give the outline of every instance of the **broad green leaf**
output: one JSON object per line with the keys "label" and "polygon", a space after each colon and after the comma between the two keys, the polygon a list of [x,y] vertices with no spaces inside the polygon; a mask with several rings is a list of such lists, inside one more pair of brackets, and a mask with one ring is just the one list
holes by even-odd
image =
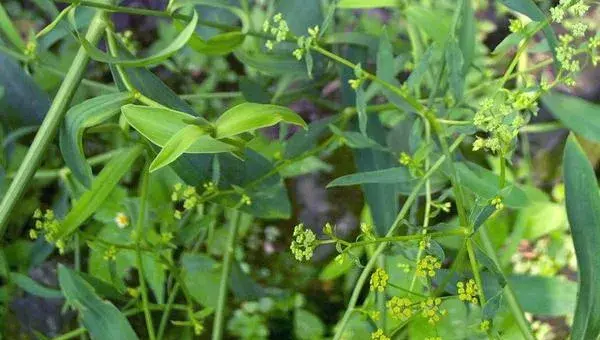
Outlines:
{"label": "broad green leaf", "polygon": [[[536,4],[533,0],[500,0],[501,3],[508,7],[529,17],[531,20],[542,23],[543,22],[547,22],[548,18],[547,17]],[[550,24],[546,24],[542,30],[546,38],[547,42],[551,49],[554,57],[555,66],[558,66],[558,60],[556,56],[556,48],[558,45],[558,41],[555,32]]]}
{"label": "broad green leaf", "polygon": [[247,103],[243,103],[232,108],[223,113],[215,122],[215,136],[220,139],[237,135],[246,132],[253,131],[257,129],[270,126],[282,122],[298,125],[306,128],[307,125],[301,117],[293,111],[285,107],[267,104]]}
{"label": "broad green leaf", "polygon": [[235,146],[216,140],[206,134],[206,130],[196,125],[188,125],[179,131],[170,138],[150,165],[150,172],[154,171],[171,163],[185,152],[196,153],[215,153],[228,152],[238,150]]}
{"label": "broad green leaf", "polygon": [[164,108],[151,107],[142,105],[129,104],[122,107],[121,111],[130,125],[146,138],[160,147],[164,147],[171,138],[171,137],[190,124],[196,117],[183,112]]}
{"label": "broad green leaf", "polygon": [[58,290],[46,287],[35,281],[29,277],[20,273],[10,273],[11,281],[25,291],[33,295],[49,299],[63,298],[62,292]]}
{"label": "broad green leaf", "polygon": [[234,52],[236,58],[246,66],[254,68],[259,71],[271,75],[293,75],[306,77],[306,67],[303,62],[299,61],[289,53],[284,55],[280,54],[266,54],[258,52],[246,51],[240,48]]}
{"label": "broad green leaf", "polygon": [[366,9],[370,8],[391,7],[399,7],[401,1],[397,0],[340,0],[338,4],[338,8],[351,9]]}
{"label": "broad green leaf", "polygon": [[90,190],[85,192],[74,204],[72,208],[60,225],[60,229],[57,233],[56,238],[59,239],[68,235],[74,231],[92,215],[101,205],[110,194],[120,180],[131,168],[134,162],[143,151],[143,146],[138,145],[124,150],[108,162],[93,182]]}
{"label": "broad green leaf", "polygon": [[135,67],[152,65],[157,64],[165,60],[185,46],[193,34],[198,22],[198,16],[195,11],[191,20],[182,31],[170,44],[154,55],[141,58],[132,58],[116,57],[102,51],[90,43],[84,38],[80,38],[80,42],[87,52],[90,57],[94,60],[101,62],[126,66],[135,66]]}
{"label": "broad green leaf", "polygon": [[0,32],[9,42],[13,44],[14,47],[21,51],[25,50],[25,42],[24,42],[15,26],[13,24],[8,14],[1,3],[0,6]]}
{"label": "broad green leaf", "polygon": [[600,258],[597,251],[600,240],[600,195],[594,170],[581,147],[573,135],[568,138],[563,159],[563,170],[565,186],[566,207],[578,265],[579,287],[576,306],[572,328],[572,339],[597,339],[600,335]]}
{"label": "broad green leaf", "polygon": [[138,338],[125,316],[111,303],[98,297],[90,284],[73,271],[59,263],[58,275],[61,288],[68,303],[79,312],[83,325],[88,331],[93,339],[100,340],[130,340]]}
{"label": "broad green leaf", "polygon": [[108,119],[119,112],[122,106],[133,101],[133,94],[126,92],[106,95],[93,98],[74,106],[67,111],[64,123],[60,130],[59,137],[59,142],[61,153],[66,164],[71,170],[77,180],[89,188],[91,184],[93,176],[91,167],[87,164],[83,150],[83,134],[85,129],[98,124]]}
{"label": "broad green leaf", "polygon": [[450,31],[450,19],[447,13],[444,12],[437,9],[431,9],[414,5],[407,7],[405,11],[406,18],[409,23],[419,28],[433,40],[439,43],[444,43],[448,38]]}
{"label": "broad green leaf", "polygon": [[583,99],[577,97],[556,92],[552,92],[542,98],[542,102],[557,119],[568,128],[574,132],[592,141],[600,142],[600,105],[592,103]]}
{"label": "broad green leaf", "polygon": [[294,332],[296,339],[303,340],[318,340],[323,338],[325,331],[325,326],[321,320],[315,315],[303,309],[296,309],[294,315]]}
{"label": "broad green leaf", "polygon": [[184,253],[181,262],[183,270],[183,279],[193,298],[204,307],[216,308],[218,293],[220,282],[220,265],[215,260],[208,256],[203,254]]}
{"label": "broad green leaf", "polygon": [[4,93],[0,98],[0,118],[4,123],[10,126],[39,125],[42,121],[51,104],[48,96],[21,67],[12,57],[0,52],[0,64],[2,68],[0,72],[0,85],[3,89]]}
{"label": "broad green leaf", "polygon": [[[517,275],[508,277],[508,282],[524,311],[535,315],[546,316],[558,316],[573,315],[577,294],[577,284],[560,276],[552,277]],[[583,336],[576,336],[574,327],[571,339],[597,339],[588,332],[589,337]],[[591,314],[597,318],[598,314]],[[579,319],[576,315],[575,320]]]}

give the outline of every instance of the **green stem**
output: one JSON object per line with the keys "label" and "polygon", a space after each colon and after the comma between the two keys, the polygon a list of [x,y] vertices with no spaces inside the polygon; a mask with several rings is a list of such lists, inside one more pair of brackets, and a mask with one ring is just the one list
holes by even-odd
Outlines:
{"label": "green stem", "polygon": [[222,267],[221,277],[218,295],[217,306],[213,326],[212,340],[221,340],[223,337],[223,331],[227,293],[228,291],[228,282],[234,255],[236,239],[239,225],[240,213],[238,210],[234,210],[233,215],[230,222],[229,231]]}
{"label": "green stem", "polygon": [[[13,209],[20,201],[22,195],[34,174],[42,158],[46,153],[45,151],[55,135],[70,101],[78,86],[86,69],[89,59],[84,47],[80,47],[65,78],[58,91],[28,151],[23,160],[13,181],[8,189],[5,193],[0,205],[0,238],[4,235]],[[99,11],[95,14],[85,38],[94,44],[99,40],[106,25],[105,15],[103,11]]]}
{"label": "green stem", "polygon": [[157,340],[162,340],[163,338],[166,327],[172,307],[180,287],[178,282],[176,282],[171,291],[169,297],[167,301],[167,305],[163,312],[159,325],[157,336]]}
{"label": "green stem", "polygon": [[76,329],[61,335],[53,338],[52,340],[66,340],[71,339],[77,337],[86,333],[87,331],[86,329],[82,327],[83,328],[78,328]]}
{"label": "green stem", "polygon": [[149,178],[149,173],[148,168],[149,164],[148,161],[142,172],[140,196],[140,203],[135,233],[136,251],[136,259],[139,272],[140,290],[141,290],[142,302],[148,335],[150,340],[155,340],[156,338],[153,325],[152,316],[149,307],[148,290],[145,279],[145,273],[143,263],[141,247],[141,237],[145,223],[145,213],[147,209]]}
{"label": "green stem", "polygon": [[[344,334],[344,330],[354,310],[362,289],[378,257],[384,250],[387,246],[389,242],[384,242],[379,245],[363,269],[357,281],[353,290],[347,307],[338,325],[333,340],[340,340]],[[400,225],[408,212],[410,207],[418,196],[421,188],[429,177],[445,162],[447,156],[443,155],[438,159],[419,181],[415,186],[408,197],[397,216],[394,222],[390,228],[386,236],[388,237],[392,235]],[[461,143],[465,135],[461,135],[453,144],[451,148],[453,150]]]}
{"label": "green stem", "polygon": [[477,263],[473,246],[473,243],[471,239],[466,239],[466,246],[471,267],[474,276],[475,282],[477,284],[479,295],[480,303],[483,307],[486,301],[483,289],[483,284],[480,273],[478,263]]}

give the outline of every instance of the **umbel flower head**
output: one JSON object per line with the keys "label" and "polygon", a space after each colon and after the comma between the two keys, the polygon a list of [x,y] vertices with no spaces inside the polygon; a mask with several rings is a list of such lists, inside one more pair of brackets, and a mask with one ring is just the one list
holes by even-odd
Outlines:
{"label": "umbel flower head", "polygon": [[57,239],[57,235],[59,231],[60,226],[60,222],[56,218],[52,210],[48,209],[43,214],[40,209],[36,209],[33,216],[35,220],[35,228],[30,230],[29,233],[30,238],[37,239],[39,232],[43,233],[45,238],[48,243],[53,243],[58,247],[59,253],[63,254],[65,249],[65,242],[61,239]]}
{"label": "umbel flower head", "polygon": [[466,282],[458,282],[457,285],[458,296],[461,301],[467,301],[475,304],[479,303],[477,297],[479,293],[478,287],[476,283],[473,279],[470,279]]}
{"label": "umbel flower head", "polygon": [[371,291],[376,291],[383,292],[387,286],[388,281],[389,277],[385,270],[381,268],[377,268],[373,274],[371,275],[370,282],[370,287]]}
{"label": "umbel flower head", "polygon": [[412,304],[411,300],[407,298],[402,298],[395,296],[388,301],[387,300],[386,306],[392,316],[392,318],[396,319],[405,320],[409,318],[413,315]]}
{"label": "umbel flower head", "polygon": [[439,309],[442,301],[441,298],[427,298],[426,300],[421,302],[420,306],[422,310],[422,316],[427,319],[430,324],[434,324],[440,321],[441,317],[447,314],[447,310],[443,309]]}
{"label": "umbel flower head", "polygon": [[316,236],[312,230],[306,229],[302,223],[295,226],[293,234],[293,240],[291,244],[290,248],[295,258],[299,261],[307,261],[311,259],[315,248],[317,244]]}
{"label": "umbel flower head", "polygon": [[435,257],[431,255],[427,255],[418,262],[416,270],[416,275],[423,277],[434,277],[436,273],[436,270],[441,268],[441,264],[440,260]]}
{"label": "umbel flower head", "polygon": [[372,333],[371,336],[371,340],[390,340],[390,338],[385,335],[383,330],[382,329],[378,329],[377,331]]}

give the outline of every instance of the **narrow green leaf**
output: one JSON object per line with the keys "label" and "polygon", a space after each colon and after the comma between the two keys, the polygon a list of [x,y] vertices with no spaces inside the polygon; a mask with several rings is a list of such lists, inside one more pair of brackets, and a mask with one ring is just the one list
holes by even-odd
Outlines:
{"label": "narrow green leaf", "polygon": [[600,142],[600,105],[592,103],[583,99],[577,97],[556,92],[553,92],[541,98],[543,103],[555,117],[561,121],[564,125],[572,131],[592,141]]}
{"label": "narrow green leaf", "polygon": [[[387,31],[384,29],[380,37],[377,54],[377,69],[376,73],[377,77],[395,86],[399,87],[401,86],[396,77],[395,61],[394,59],[393,48],[389,39]],[[400,96],[386,87],[381,87],[381,91],[388,101],[392,103],[399,108],[409,111],[413,108]],[[358,108],[359,97],[364,95],[357,92],[357,110]],[[361,111],[365,112],[367,110],[361,107]],[[366,117],[366,113],[362,113],[364,114]]]}
{"label": "narrow green leaf", "polygon": [[463,56],[459,45],[456,41],[452,39],[447,43],[445,53],[445,57],[447,68],[449,71],[449,81],[450,89],[454,98],[458,102],[460,102],[462,98],[464,90],[464,75],[462,71],[464,63],[463,60]]}
{"label": "narrow green leaf", "polygon": [[573,339],[597,339],[600,335],[600,258],[596,252],[600,243],[600,196],[594,171],[585,153],[573,135],[567,139],[563,161],[567,214],[573,240],[579,271],[579,288],[571,335]]}
{"label": "narrow green leaf", "polygon": [[278,54],[267,54],[251,51],[245,51],[242,49],[237,49],[234,53],[237,59],[245,65],[253,68],[261,72],[271,75],[293,75],[306,77],[306,67],[304,63],[295,58],[289,53],[284,55]]}
{"label": "narrow green leaf", "polygon": [[463,58],[463,62],[462,74],[466,75],[470,67],[474,57],[475,51],[477,29],[475,22],[475,15],[472,4],[472,1],[462,1],[463,6],[462,7],[461,18],[457,33],[458,41]]}
{"label": "narrow green leaf", "polygon": [[121,110],[130,125],[145,137],[153,143],[159,146],[164,147],[171,137],[190,124],[188,122],[193,121],[196,117],[180,111],[163,108],[152,107],[140,105],[129,104],[122,107]]}
{"label": "narrow green leaf", "polygon": [[90,284],[83,279],[75,272],[60,264],[58,270],[59,282],[67,302],[79,312],[83,325],[89,332],[92,338],[98,340],[132,340],[138,338],[131,326],[123,314],[111,303],[98,297]]}
{"label": "narrow green leaf", "polygon": [[96,97],[85,101],[73,107],[67,111],[64,123],[60,130],[59,138],[59,142],[61,153],[66,164],[71,170],[77,180],[89,188],[91,184],[93,176],[91,168],[86,161],[83,149],[83,134],[85,129],[96,125],[108,119],[119,112],[122,106],[133,101],[133,94],[126,92],[116,94],[112,94]]}
{"label": "narrow green leaf", "polygon": [[366,105],[365,92],[361,85],[356,91],[356,107],[359,124],[359,129],[362,135],[366,136],[367,127],[367,123],[368,119],[366,111]]}
{"label": "narrow green leaf", "polygon": [[0,32],[5,36],[8,41],[14,45],[18,50],[23,51],[25,48],[25,44],[18,31],[12,22],[8,14],[1,3],[0,6]]}
{"label": "narrow green leaf", "polygon": [[242,103],[226,111],[216,120],[215,125],[216,130],[215,135],[218,139],[229,137],[261,128],[270,126],[282,122],[298,125],[306,128],[307,126],[303,119],[293,111],[285,107],[275,105],[251,103]]}
{"label": "narrow green leaf", "polygon": [[438,9],[431,9],[416,5],[408,6],[405,11],[406,18],[409,23],[417,27],[433,40],[439,43],[444,43],[448,38],[450,31],[450,22],[448,14]]}
{"label": "narrow green leaf", "polygon": [[74,231],[94,213],[106,199],[120,180],[130,169],[134,162],[143,151],[143,146],[137,145],[121,152],[110,161],[98,175],[93,182],[90,190],[85,192],[74,204],[72,208],[60,225],[60,229],[57,233],[56,238],[59,239],[68,235]]}
{"label": "narrow green leaf", "polygon": [[341,0],[338,4],[338,8],[349,9],[366,9],[370,8],[391,7],[399,7],[401,1],[397,0]]}
{"label": "narrow green leaf", "polygon": [[229,152],[237,150],[235,146],[219,141],[207,135],[206,130],[196,125],[188,125],[179,131],[170,138],[156,157],[150,166],[150,172],[154,171],[171,163],[181,155],[186,152],[191,153],[214,153]]}
{"label": "narrow green leaf", "polygon": [[88,53],[91,58],[97,61],[107,63],[135,67],[152,65],[157,64],[165,60],[185,46],[195,30],[198,20],[198,16],[195,10],[191,20],[176,38],[167,46],[154,55],[142,58],[132,58],[116,57],[102,51],[90,43],[85,39],[80,37],[80,41],[82,45]]}
{"label": "narrow green leaf", "polygon": [[63,298],[62,292],[58,290],[46,287],[35,281],[29,277],[20,273],[10,273],[12,283],[13,282],[22,289],[27,292],[33,295],[45,298],[53,299],[59,298]]}

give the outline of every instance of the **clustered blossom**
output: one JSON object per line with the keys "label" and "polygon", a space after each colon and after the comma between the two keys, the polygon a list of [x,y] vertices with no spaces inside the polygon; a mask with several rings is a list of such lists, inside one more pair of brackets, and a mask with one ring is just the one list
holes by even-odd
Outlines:
{"label": "clustered blossom", "polygon": [[297,41],[298,48],[293,51],[293,55],[295,56],[297,60],[301,60],[305,54],[309,53],[310,47],[315,43],[319,33],[319,26],[315,26],[312,28],[308,27],[308,36],[300,36]]}
{"label": "clustered blossom", "polygon": [[374,340],[390,340],[390,338],[385,335],[383,330],[382,329],[378,329],[377,331],[372,333],[371,335],[371,339]]}
{"label": "clustered blossom", "polygon": [[65,244],[63,239],[57,239],[57,235],[59,231],[60,226],[60,222],[56,218],[53,211],[49,209],[42,213],[41,209],[36,209],[33,216],[35,220],[35,228],[29,231],[29,235],[31,239],[37,239],[39,232],[42,232],[47,242],[55,244],[59,251],[59,253],[63,254],[65,249]]}
{"label": "clustered blossom", "polygon": [[466,282],[458,282],[457,285],[458,296],[461,301],[467,301],[477,305],[478,302],[478,297],[479,291],[478,287],[476,283],[473,279],[470,279]]}
{"label": "clustered blossom", "polygon": [[371,275],[370,282],[370,290],[372,291],[376,291],[383,292],[387,286],[389,278],[389,277],[385,270],[381,268],[377,268],[373,274]]}
{"label": "clustered blossom", "polygon": [[387,301],[386,305],[392,317],[392,318],[396,319],[405,320],[409,318],[413,315],[412,304],[411,300],[407,298],[401,298],[394,296],[388,301]]}
{"label": "clustered blossom", "polygon": [[283,19],[283,15],[280,13],[278,13],[272,17],[272,23],[267,20],[263,23],[263,31],[272,34],[275,38],[275,42],[272,40],[267,40],[265,44],[266,48],[270,50],[274,48],[275,44],[279,43],[283,41],[287,38],[289,32],[289,28],[287,22]]}
{"label": "clustered blossom", "polygon": [[509,30],[510,32],[515,33],[522,31],[524,29],[524,25],[522,21],[518,19],[511,19],[510,21]]}
{"label": "clustered blossom", "polygon": [[176,202],[183,200],[183,205],[184,211],[175,210],[174,217],[177,219],[181,219],[182,213],[193,208],[197,206],[199,202],[199,198],[196,191],[195,187],[191,186],[186,186],[185,189],[181,183],[174,184],[174,190],[171,196],[172,201]]}
{"label": "clustered blossom", "polygon": [[115,246],[109,246],[105,251],[103,257],[104,260],[108,261],[112,261],[116,260],[116,256],[118,252],[118,251]]}
{"label": "clustered blossom", "polygon": [[434,277],[436,273],[436,270],[441,268],[441,264],[440,260],[435,257],[431,255],[427,255],[421,259],[417,264],[416,273],[417,276],[426,277]]}
{"label": "clustered blossom", "polygon": [[485,332],[487,332],[490,328],[490,321],[488,320],[483,320],[479,325],[479,327],[480,331]]}
{"label": "clustered blossom", "polygon": [[290,248],[295,258],[299,261],[307,261],[311,259],[313,255],[314,249],[317,245],[317,241],[316,236],[312,230],[305,228],[303,224],[298,224],[300,225],[295,226],[293,234],[293,240],[291,244]]}
{"label": "clustered blossom", "polygon": [[499,210],[503,209],[504,205],[501,197],[497,196],[490,201],[490,204],[494,206],[497,209],[495,210]]}
{"label": "clustered blossom", "polygon": [[420,306],[422,310],[422,316],[427,319],[430,324],[434,324],[440,321],[441,317],[447,314],[447,310],[443,309],[439,309],[442,302],[441,298],[427,298],[426,300],[421,302]]}

